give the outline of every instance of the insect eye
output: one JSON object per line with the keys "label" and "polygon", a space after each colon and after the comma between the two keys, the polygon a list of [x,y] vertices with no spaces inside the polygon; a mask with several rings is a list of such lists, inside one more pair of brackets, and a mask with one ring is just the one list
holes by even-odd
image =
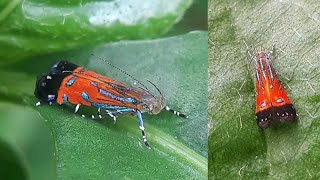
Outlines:
{"label": "insect eye", "polygon": [[41,86],[45,87],[43,86],[46,86],[46,82],[43,82],[42,81]]}
{"label": "insect eye", "polygon": [[143,109],[146,111],[150,111],[148,110],[150,109],[148,105],[143,105]]}

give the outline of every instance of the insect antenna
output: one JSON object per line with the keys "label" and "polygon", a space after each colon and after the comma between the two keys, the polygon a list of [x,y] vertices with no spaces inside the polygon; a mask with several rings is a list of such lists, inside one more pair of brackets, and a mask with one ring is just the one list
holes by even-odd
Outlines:
{"label": "insect antenna", "polygon": [[247,48],[247,51],[248,53],[251,58],[254,56],[250,53],[249,48],[246,42],[245,41],[244,39],[243,41],[244,43]]}
{"label": "insect antenna", "polygon": [[147,81],[154,86],[161,96],[161,97],[165,98],[164,97],[162,93],[158,87],[152,82],[150,80],[146,79],[146,81]]}
{"label": "insect antenna", "polygon": [[146,86],[131,75],[129,74],[125,71],[112,64],[104,59],[94,55],[95,54],[90,54],[93,56],[96,58],[97,58],[103,61],[112,67],[116,69],[122,73],[136,81],[137,83],[144,87],[144,90],[152,96],[155,97],[151,92]]}

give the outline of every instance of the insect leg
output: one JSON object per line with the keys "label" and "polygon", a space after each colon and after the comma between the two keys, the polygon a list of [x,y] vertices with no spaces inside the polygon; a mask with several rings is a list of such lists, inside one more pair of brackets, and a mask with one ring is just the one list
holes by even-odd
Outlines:
{"label": "insect leg", "polygon": [[101,120],[102,117],[101,112],[101,108],[98,108],[97,112],[98,110],[98,116]]}
{"label": "insect leg", "polygon": [[[80,104],[77,104],[75,108],[74,114],[75,113],[77,113],[80,107]],[[84,119],[85,115],[84,114],[81,115]],[[94,119],[94,116],[92,116],[92,119]]]}
{"label": "insect leg", "polygon": [[166,106],[165,109],[170,112],[180,117],[187,118],[188,118],[188,116],[178,111],[176,111],[172,109],[168,106]]}
{"label": "insect leg", "polygon": [[105,110],[109,116],[113,118],[114,124],[116,123],[116,116],[114,115],[113,114],[111,111],[107,110]]}
{"label": "insect leg", "polygon": [[77,113],[79,109],[80,105],[81,104],[77,104],[75,108],[74,114],[75,113]]}
{"label": "insect leg", "polygon": [[151,149],[146,137],[145,133],[145,129],[144,128],[142,116],[140,111],[137,111],[137,115],[139,122],[139,127],[141,131],[143,140],[145,145],[146,145],[148,149]]}

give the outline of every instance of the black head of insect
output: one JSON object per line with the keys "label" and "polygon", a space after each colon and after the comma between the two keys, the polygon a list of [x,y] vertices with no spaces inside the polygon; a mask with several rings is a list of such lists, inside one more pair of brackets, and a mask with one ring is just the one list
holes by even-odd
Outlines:
{"label": "black head of insect", "polygon": [[[72,71],[78,67],[78,66],[73,64],[66,61],[61,61],[51,66],[51,71],[42,75],[38,76],[36,83],[35,91],[34,94],[40,101],[52,103],[52,102],[56,101],[58,90],[63,80],[66,76],[70,75]],[[66,73],[63,71],[67,71]]]}
{"label": "black head of insect", "polygon": [[67,61],[60,61],[58,62],[51,67],[51,73],[53,73],[58,74],[56,73],[71,72],[73,71],[78,67],[80,66],[74,64]]}
{"label": "black head of insect", "polygon": [[63,78],[62,74],[57,74],[47,73],[37,78],[35,90],[34,94],[40,101],[45,102],[53,102],[56,100],[57,96],[57,92],[64,77]]}

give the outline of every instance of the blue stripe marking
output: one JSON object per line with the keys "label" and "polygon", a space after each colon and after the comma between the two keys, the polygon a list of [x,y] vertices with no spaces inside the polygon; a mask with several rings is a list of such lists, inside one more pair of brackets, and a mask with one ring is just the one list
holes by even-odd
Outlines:
{"label": "blue stripe marking", "polygon": [[119,106],[115,106],[99,103],[95,103],[91,102],[91,105],[98,108],[110,109],[114,109],[118,111],[119,112],[130,112],[133,110],[130,108]]}
{"label": "blue stripe marking", "polygon": [[142,127],[143,127],[143,122],[142,115],[140,111],[137,111],[137,115],[139,122],[139,126]]}
{"label": "blue stripe marking", "polygon": [[67,87],[73,86],[71,85],[76,81],[77,77],[72,77],[66,84]]}
{"label": "blue stripe marking", "polygon": [[91,82],[91,85],[95,86],[96,87],[97,87],[97,83],[95,82]]}
{"label": "blue stripe marking", "polygon": [[66,94],[63,94],[63,102],[64,104],[68,103],[68,98]]}
{"label": "blue stripe marking", "polygon": [[117,112],[132,112],[135,111],[131,108],[120,106],[115,106],[99,103],[95,103],[90,100],[87,94],[88,93],[82,92],[81,95],[84,100],[90,103],[91,103],[92,106],[99,108],[108,109],[117,110]]}
{"label": "blue stripe marking", "polygon": [[112,97],[111,98],[116,100],[119,101],[132,103],[136,103],[136,100],[132,98],[125,98],[119,97],[108,92],[102,89],[99,89],[99,93],[108,97]]}
{"label": "blue stripe marking", "polygon": [[108,97],[112,97],[110,98],[120,101],[124,101],[124,98],[119,97],[112,94],[102,89],[99,89],[99,93]]}
{"label": "blue stripe marking", "polygon": [[134,99],[132,98],[127,98],[127,102],[134,103],[134,104],[138,102]]}

